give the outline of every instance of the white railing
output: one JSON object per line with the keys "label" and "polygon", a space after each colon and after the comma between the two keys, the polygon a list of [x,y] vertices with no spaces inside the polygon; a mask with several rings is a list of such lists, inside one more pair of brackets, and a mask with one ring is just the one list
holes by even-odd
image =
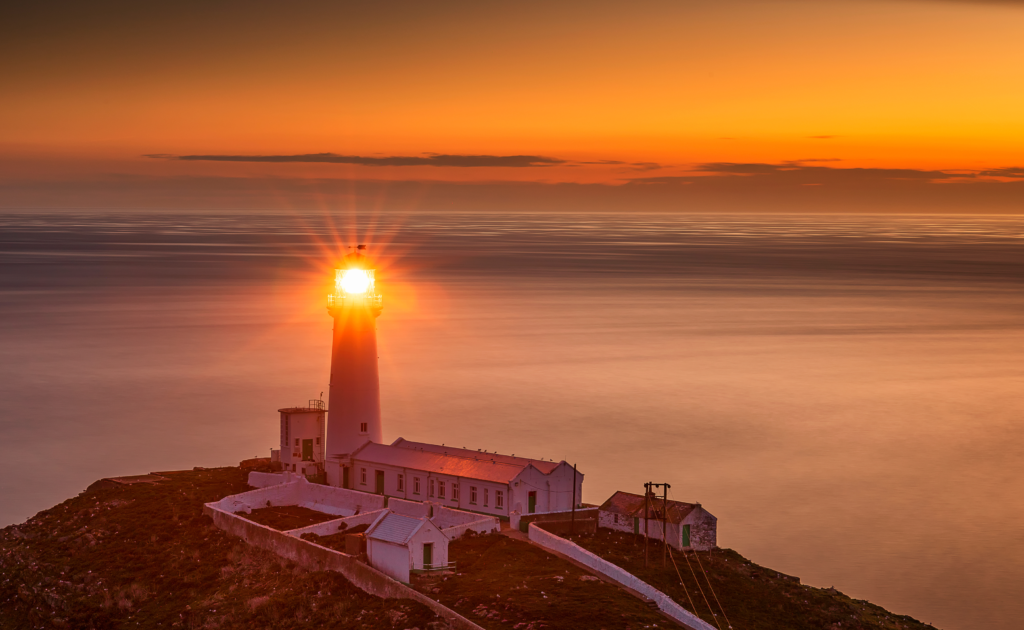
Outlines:
{"label": "white railing", "polygon": [[382,295],[378,294],[356,295],[336,294],[329,294],[327,302],[328,308],[340,308],[344,306],[346,302],[353,304],[366,304],[374,308],[381,309],[383,300]]}

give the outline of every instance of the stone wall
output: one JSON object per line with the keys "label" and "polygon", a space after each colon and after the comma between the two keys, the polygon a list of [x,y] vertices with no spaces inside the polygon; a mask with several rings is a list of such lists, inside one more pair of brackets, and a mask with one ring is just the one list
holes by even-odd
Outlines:
{"label": "stone wall", "polygon": [[717,518],[712,515],[705,510],[701,509],[697,509],[692,512],[684,522],[691,524],[690,538],[691,548],[702,551],[710,550],[717,546]]}
{"label": "stone wall", "polygon": [[287,481],[284,473],[267,473],[254,471],[249,473],[248,480],[248,485],[257,488],[263,488],[284,483]]}
{"label": "stone wall", "polygon": [[656,602],[659,609],[690,630],[717,630],[686,610],[665,594],[624,570],[569,541],[543,530],[536,524],[531,524],[528,529],[529,538],[534,543],[567,556],[622,585],[640,593]]}
{"label": "stone wall", "polygon": [[585,519],[576,518],[575,522],[568,520],[546,521],[536,522],[536,525],[551,533],[561,536],[572,534],[586,534],[591,535],[596,534],[597,526],[597,520],[593,518]]}
{"label": "stone wall", "polygon": [[[572,510],[563,510],[559,511],[529,514],[524,514],[519,516],[519,529],[525,532],[529,524],[534,522],[553,521],[569,521],[572,517]],[[584,508],[575,510],[576,520],[595,519],[598,513],[598,508]]]}
{"label": "stone wall", "polygon": [[431,504],[422,502],[412,501],[391,497],[388,501],[388,508],[395,513],[417,518],[430,517],[431,513]]}
{"label": "stone wall", "polygon": [[385,497],[308,482],[299,476],[296,480],[270,486],[226,497],[214,504],[217,508],[232,513],[249,511],[268,506],[297,505],[325,513],[341,516],[351,516],[357,513],[379,510],[385,507]]}
{"label": "stone wall", "polygon": [[240,537],[249,544],[268,550],[312,571],[334,571],[340,573],[354,585],[367,593],[381,598],[410,599],[424,604],[444,619],[456,630],[483,630],[481,627],[434,600],[396,581],[379,571],[359,561],[353,557],[301,539],[245,519],[218,507],[218,502],[204,504],[204,513],[212,518],[215,525],[230,534]]}
{"label": "stone wall", "polygon": [[[381,516],[387,513],[387,509],[365,512],[358,515],[336,519],[284,532],[292,536],[300,537],[304,534],[311,533],[321,536],[326,536],[341,533],[359,525],[370,525]],[[344,531],[339,528],[343,524],[347,525]]]}
{"label": "stone wall", "polygon": [[598,527],[630,533],[633,533],[634,529],[632,517],[614,514],[607,511],[600,511],[598,518]]}

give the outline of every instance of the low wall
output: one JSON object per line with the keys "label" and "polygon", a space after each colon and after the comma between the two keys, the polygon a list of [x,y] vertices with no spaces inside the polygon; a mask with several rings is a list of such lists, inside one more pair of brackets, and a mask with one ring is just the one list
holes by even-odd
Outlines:
{"label": "low wall", "polygon": [[439,528],[443,529],[465,524],[474,523],[484,519],[492,518],[497,519],[498,517],[491,517],[485,514],[478,513],[454,509],[435,505],[431,521]]}
{"label": "low wall", "polygon": [[434,600],[396,581],[377,570],[360,562],[353,557],[250,521],[219,508],[217,502],[204,504],[203,512],[212,518],[215,525],[229,534],[240,537],[249,544],[272,552],[312,571],[334,571],[340,573],[354,585],[367,593],[381,598],[410,599],[423,604],[448,621],[452,628],[459,630],[483,630],[481,627]]}
{"label": "low wall", "polygon": [[284,473],[272,473],[256,472],[254,471],[249,473],[248,480],[248,485],[257,488],[263,488],[284,483],[287,481]]}
{"label": "low wall", "polygon": [[385,508],[385,496],[309,483],[302,477],[293,477],[294,481],[290,481],[226,497],[220,501],[213,503],[217,508],[231,513],[246,512],[268,506],[296,505],[339,516],[351,516],[357,513],[379,510]]}
{"label": "low wall", "polygon": [[[388,510],[382,509],[353,516],[336,519],[292,530],[289,530],[285,533],[292,536],[300,537],[304,534],[311,533],[321,536],[327,536],[335,534],[343,533],[359,525],[370,525]],[[340,529],[341,524],[348,525],[344,530]]]}
{"label": "low wall", "polygon": [[[541,513],[525,514],[519,516],[519,527],[520,531],[526,532],[529,524],[535,522],[572,520],[572,510],[557,511]],[[575,510],[575,516],[576,520],[589,519],[597,519],[599,510],[596,508],[585,508]]]}
{"label": "low wall", "polygon": [[430,517],[431,513],[431,505],[428,503],[412,501],[391,497],[388,501],[388,508],[395,513],[417,518]]}
{"label": "low wall", "polygon": [[497,517],[485,517],[476,521],[453,526],[439,530],[443,533],[451,540],[457,539],[465,535],[467,531],[472,531],[478,534],[483,534],[500,531],[500,519]]}
{"label": "low wall", "polygon": [[561,536],[569,534],[596,534],[597,528],[597,520],[592,518],[588,519],[583,519],[577,518],[574,522],[570,520],[544,521],[537,522],[536,525],[548,532]]}
{"label": "low wall", "polygon": [[717,630],[712,626],[706,623],[682,607],[665,594],[624,570],[569,541],[543,530],[536,524],[531,524],[528,529],[529,539],[542,547],[558,552],[580,562],[586,566],[620,584],[640,593],[656,602],[660,610],[691,630]]}

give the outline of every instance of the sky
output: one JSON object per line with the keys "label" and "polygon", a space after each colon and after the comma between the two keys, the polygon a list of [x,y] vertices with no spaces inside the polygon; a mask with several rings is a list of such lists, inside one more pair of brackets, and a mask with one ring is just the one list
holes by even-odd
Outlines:
{"label": "sky", "polygon": [[239,209],[554,210],[602,211],[820,211],[1016,213],[1024,209],[1024,2],[932,0],[761,0],[590,2],[89,2],[6,3],[0,18],[0,209],[52,208]]}

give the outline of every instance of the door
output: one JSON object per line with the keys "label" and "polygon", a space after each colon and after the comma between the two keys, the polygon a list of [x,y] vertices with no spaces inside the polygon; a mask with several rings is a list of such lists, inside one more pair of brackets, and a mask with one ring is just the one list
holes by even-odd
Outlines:
{"label": "door", "polygon": [[536,491],[530,491],[528,495],[528,513],[535,513],[536,507]]}
{"label": "door", "polygon": [[376,494],[384,494],[384,471],[380,471],[376,471]]}
{"label": "door", "polygon": [[423,568],[426,569],[432,568],[432,553],[433,543],[423,543]]}
{"label": "door", "polygon": [[343,475],[342,488],[350,488],[350,467],[343,467]]}
{"label": "door", "polygon": [[634,534],[640,534],[639,529],[640,531],[639,524],[639,518],[637,517],[633,517],[633,528]]}
{"label": "door", "polygon": [[302,442],[302,461],[313,461],[313,439],[304,439]]}

